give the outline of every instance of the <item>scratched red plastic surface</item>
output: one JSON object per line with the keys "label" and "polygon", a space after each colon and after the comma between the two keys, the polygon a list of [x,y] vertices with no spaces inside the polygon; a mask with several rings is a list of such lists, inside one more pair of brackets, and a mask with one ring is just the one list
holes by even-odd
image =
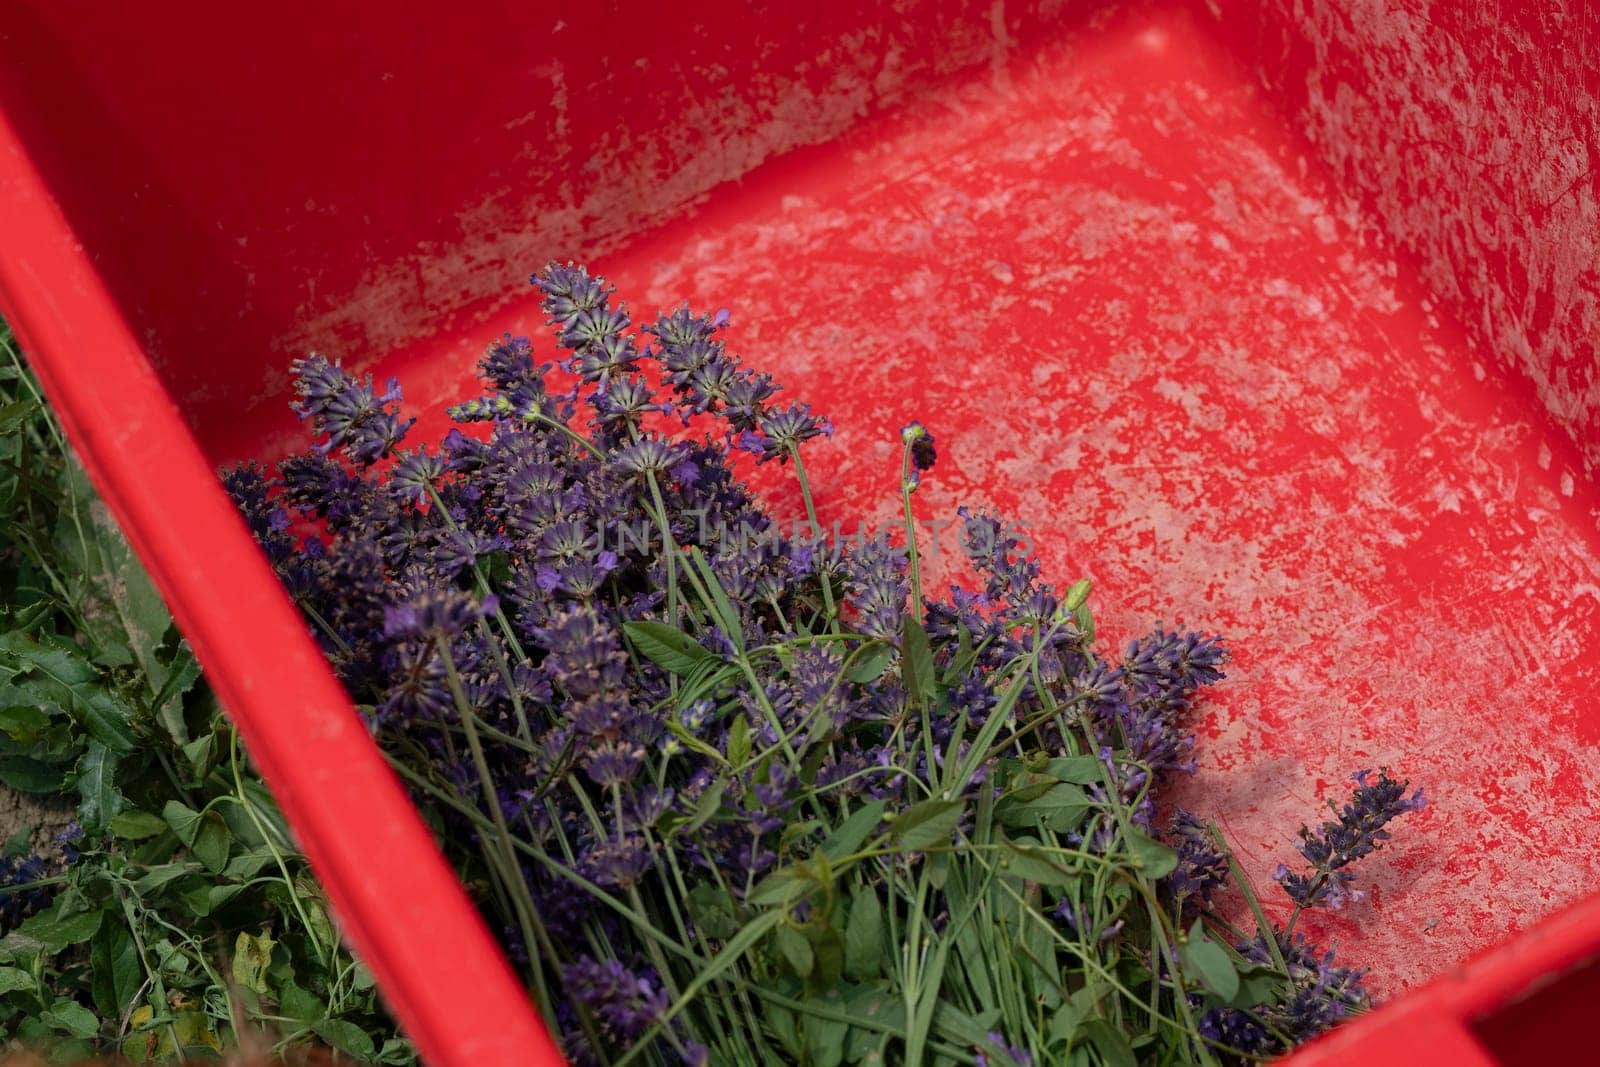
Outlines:
{"label": "scratched red plastic surface", "polygon": [[[1528,3],[1483,26],[1455,13],[1435,30],[1422,0],[1391,0],[1350,21],[1326,4],[1229,3],[1006,8],[951,2],[916,11],[721,7],[689,16],[653,7],[540,14],[510,3],[375,29],[347,11],[257,19],[194,6],[161,33],[130,10],[73,26],[42,4],[0,30],[0,96],[211,461],[275,455],[302,439],[284,403],[287,359],[311,346],[403,381],[421,411],[461,396],[482,343],[500,330],[540,333],[525,274],[549,256],[585,258],[608,275],[639,316],[680,300],[733,309],[733,346],[832,417],[839,430],[811,459],[823,519],[850,530],[894,518],[894,430],[917,417],[938,435],[943,459],[917,500],[924,519],[951,519],[958,504],[993,504],[1023,524],[1052,576],[1092,578],[1103,632],[1116,643],[1161,619],[1224,632],[1236,650],[1229,679],[1199,711],[1200,770],[1183,799],[1221,822],[1266,899],[1295,829],[1357,769],[1387,763],[1423,786],[1433,800],[1363,872],[1370,900],[1307,928],[1373,969],[1372,985],[1388,994],[1413,986],[1600,887],[1594,800],[1600,772],[1600,501],[1594,486],[1596,276],[1594,161],[1594,63],[1546,46],[1563,31],[1592,41],[1596,15],[1575,3]],[[789,482],[766,478],[778,511],[798,510]]]}

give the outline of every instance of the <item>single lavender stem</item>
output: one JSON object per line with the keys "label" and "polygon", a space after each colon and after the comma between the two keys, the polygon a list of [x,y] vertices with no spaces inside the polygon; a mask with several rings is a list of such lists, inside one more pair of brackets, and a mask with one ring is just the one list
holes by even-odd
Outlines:
{"label": "single lavender stem", "polygon": [[[815,506],[805,466],[797,444],[789,444],[789,451],[794,461],[797,476],[809,522],[817,537],[822,537],[822,531]],[[831,585],[831,577],[826,566],[817,569],[830,628],[837,629],[838,623],[837,611]]]}

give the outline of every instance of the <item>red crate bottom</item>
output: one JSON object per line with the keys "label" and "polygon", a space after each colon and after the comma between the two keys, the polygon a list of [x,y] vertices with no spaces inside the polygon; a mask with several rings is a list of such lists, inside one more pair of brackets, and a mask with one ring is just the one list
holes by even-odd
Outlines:
{"label": "red crate bottom", "polygon": [[[823,520],[851,529],[895,520],[896,428],[918,417],[938,436],[942,462],[917,498],[922,518],[952,520],[958,504],[992,504],[1025,526],[1051,577],[1094,579],[1093,604],[1108,640],[1119,642],[1162,619],[1223,632],[1236,650],[1229,678],[1198,711],[1200,772],[1180,798],[1222,824],[1273,913],[1284,914],[1269,872],[1292,855],[1291,834],[1358,769],[1387,764],[1424,787],[1433,801],[1362,874],[1371,900],[1302,926],[1373,969],[1371,984],[1385,994],[1413,985],[1577,898],[1600,876],[1593,831],[1600,734],[1600,553],[1596,494],[1526,388],[1506,382],[1351,207],[1204,25],[1171,9],[1089,25],[1001,67],[952,81],[830,143],[773,161],[671,225],[597,262],[641,317],[686,297],[701,309],[732,306],[734,347],[835,420],[839,432],[810,459]],[[462,334],[392,354],[376,370],[400,374],[417,409],[458,398],[482,344],[500,330],[544,335],[530,290]],[[298,431],[285,412],[221,448],[232,457],[282,451]],[[782,514],[799,516],[791,483],[764,475]],[[539,264],[505,263],[508,291]],[[960,551],[948,526],[938,545],[946,564]],[[371,293],[372,313],[410,293]]]}

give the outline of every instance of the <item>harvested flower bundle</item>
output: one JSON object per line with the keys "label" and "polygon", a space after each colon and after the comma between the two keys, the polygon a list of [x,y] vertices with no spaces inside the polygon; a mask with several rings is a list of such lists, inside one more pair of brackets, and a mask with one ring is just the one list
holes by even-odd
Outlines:
{"label": "harvested flower bundle", "polygon": [[[1226,652],[1218,637],[1158,629],[1112,661],[1097,654],[1087,584],[1050,585],[1000,517],[962,510],[962,539],[978,588],[925,589],[916,535],[843,544],[823,536],[806,475],[802,446],[832,427],[725,349],[727,317],[678,309],[636,329],[601,278],[555,263],[534,277],[563,358],[542,364],[528,338],[504,337],[481,360],[487,393],[450,409],[458,424],[437,445],[408,448],[398,382],[380,391],[317,355],[296,362],[297,409],[315,433],[315,446],[269,472],[252,464],[226,473],[226,484],[379,740],[526,976],[544,1017],[575,1063],[1217,1064],[1266,1060],[1366,1007],[1361,971],[1340,967],[1293,929],[1301,910],[1358,899],[1349,865],[1382,845],[1390,820],[1425,803],[1384,771],[1357,773],[1351,801],[1297,844],[1303,863],[1276,876],[1296,907],[1286,928],[1271,927],[1212,826],[1163,800],[1162,785],[1194,767],[1186,718],[1199,690],[1221,678]],[[810,524],[784,533],[737,474],[733,453],[793,466]],[[934,435],[916,422],[900,431],[903,529],[913,531],[911,497],[937,460]],[[1241,931],[1211,904],[1225,886],[1242,892],[1256,928]]]}

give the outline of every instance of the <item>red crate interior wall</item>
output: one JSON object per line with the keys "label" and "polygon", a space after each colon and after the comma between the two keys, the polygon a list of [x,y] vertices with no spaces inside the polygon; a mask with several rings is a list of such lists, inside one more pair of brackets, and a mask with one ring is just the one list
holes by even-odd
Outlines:
{"label": "red crate interior wall", "polygon": [[[195,4],[77,19],[58,5],[22,4],[0,29],[0,100],[210,458],[278,453],[297,431],[282,407],[287,359],[313,344],[363,367],[400,371],[421,406],[459,395],[477,349],[498,329],[539,330],[524,275],[548,255],[594,257],[642,312],[684,298],[735,309],[735,345],[834,416],[840,434],[816,453],[825,519],[887,519],[891,430],[917,416],[941,434],[946,460],[921,497],[930,517],[967,502],[998,504],[1027,525],[1052,574],[1093,577],[1107,631],[1120,638],[1159,618],[1224,630],[1239,650],[1232,678],[1205,715],[1193,805],[1221,818],[1258,882],[1288,853],[1286,835],[1358,765],[1391,761],[1427,786],[1436,803],[1371,870],[1369,903],[1311,928],[1374,966],[1381,989],[1409,986],[1593,889],[1600,577],[1592,464],[1594,275],[1580,227],[1594,213],[1593,173],[1544,163],[1595,115],[1593,81],[1563,58],[1473,65],[1535,35],[1552,4],[1519,4],[1507,37],[1397,0],[1350,22],[1321,7],[1224,5],[1220,22],[1188,5],[919,5],[916,16],[787,6],[537,12],[525,5],[441,6],[426,18],[375,26],[359,5],[300,6],[256,16]],[[1445,33],[1467,65],[1435,63],[1431,33]],[[1429,101],[1472,70],[1455,112]]]}
{"label": "red crate interior wall", "polygon": [[789,150],[834,138],[866,115],[951,72],[1002,57],[1008,43],[1070,18],[1057,3],[1006,21],[997,34],[988,6],[952,0],[919,5],[914,19],[889,5],[734,4],[529,5],[493,0],[471,5],[423,5],[414,16],[375,27],[369,5],[296,3],[255,9],[180,2],[155,13],[112,4],[86,20],[59,4],[17,4],[0,27],[0,92],[202,444],[215,456],[250,454],[281,415],[286,359],[309,348],[327,349],[363,366],[396,349],[480,336],[486,316],[520,297],[528,272],[553,254],[586,260],[682,213],[716,187]]}
{"label": "red crate interior wall", "polygon": [[1534,384],[1541,404],[1577,448],[1591,478],[1600,466],[1600,148],[1600,8],[1583,0],[1547,0],[1491,5],[1409,0],[1307,0],[1209,0],[1217,31],[1247,60],[1282,108],[1347,190],[1355,191],[1386,233],[1417,260],[1423,281],[1484,346],[1497,365]]}

